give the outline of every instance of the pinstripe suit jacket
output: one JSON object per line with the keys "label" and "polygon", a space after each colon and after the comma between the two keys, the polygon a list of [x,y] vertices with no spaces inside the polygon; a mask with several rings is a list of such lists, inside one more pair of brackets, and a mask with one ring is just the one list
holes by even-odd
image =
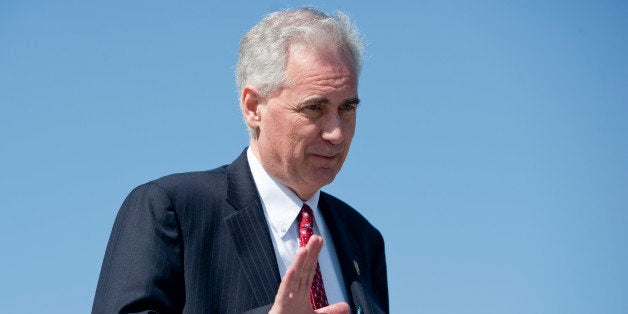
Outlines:
{"label": "pinstripe suit jacket", "polygon": [[[117,216],[106,251],[96,292],[92,313],[224,313],[263,312],[269,310],[281,280],[268,227],[246,157],[244,152],[234,163],[209,171],[170,175],[140,186],[133,190],[123,204]],[[347,291],[350,291],[350,305],[354,310],[369,313],[388,312],[388,296],[383,237],[379,232],[351,207],[326,193],[321,193],[319,206],[334,241]]]}

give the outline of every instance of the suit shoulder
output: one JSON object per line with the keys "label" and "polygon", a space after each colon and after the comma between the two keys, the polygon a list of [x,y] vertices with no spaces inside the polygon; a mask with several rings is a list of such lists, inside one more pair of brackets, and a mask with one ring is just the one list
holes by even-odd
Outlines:
{"label": "suit shoulder", "polygon": [[226,166],[222,166],[211,170],[187,172],[181,173],[170,174],[149,182],[145,185],[156,185],[162,188],[167,193],[186,191],[189,192],[198,191],[202,191],[206,192],[219,189],[222,186],[226,186]]}

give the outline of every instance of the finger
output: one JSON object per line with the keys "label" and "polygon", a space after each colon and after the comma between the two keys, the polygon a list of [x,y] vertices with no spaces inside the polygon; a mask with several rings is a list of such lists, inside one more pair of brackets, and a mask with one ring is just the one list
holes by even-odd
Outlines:
{"label": "finger", "polygon": [[308,250],[301,250],[297,252],[297,255],[293,263],[290,267],[294,272],[294,277],[291,283],[292,287],[292,291],[298,293],[304,291],[308,287],[307,284],[308,279],[307,275],[307,271],[309,266],[308,258],[309,252]]}
{"label": "finger", "polygon": [[296,271],[293,267],[288,268],[281,281],[278,290],[275,301],[282,300],[290,297],[290,293],[293,291],[295,284]]}
{"label": "finger", "polygon": [[305,283],[305,287],[309,290],[312,284],[313,279],[318,261],[318,256],[321,250],[323,243],[323,241],[321,237],[313,235],[310,239],[307,245],[303,248],[307,253],[306,259],[304,263],[304,268],[302,271],[303,277],[307,280]]}
{"label": "finger", "polygon": [[321,237],[313,235],[308,243],[303,249],[307,252],[307,256],[304,267],[309,270],[315,268],[318,261],[318,257],[323,245],[323,241]]}
{"label": "finger", "polygon": [[321,308],[315,311],[315,313],[337,314],[349,314],[350,310],[350,306],[345,302],[340,302],[338,303],[332,304],[326,307]]}
{"label": "finger", "polygon": [[315,235],[312,235],[306,247],[310,250],[316,255],[316,259],[317,259],[323,245],[323,238],[319,236]]}
{"label": "finger", "polygon": [[276,300],[281,297],[281,300],[285,300],[293,298],[300,292],[299,289],[306,284],[307,279],[302,276],[304,269],[307,256],[307,251],[299,251],[292,264],[288,268],[282,279],[277,293]]}

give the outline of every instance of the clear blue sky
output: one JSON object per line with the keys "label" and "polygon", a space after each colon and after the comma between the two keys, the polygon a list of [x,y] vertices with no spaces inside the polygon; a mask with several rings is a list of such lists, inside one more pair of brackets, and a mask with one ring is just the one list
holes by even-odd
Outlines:
{"label": "clear blue sky", "polygon": [[628,1],[341,1],[334,5],[327,1],[138,1],[0,1],[0,197],[3,203],[0,224],[0,313],[87,313],[90,309],[105,248],[117,209],[131,188],[168,173],[210,169],[232,161],[249,142],[238,108],[233,73],[239,37],[266,13],[282,8],[312,4],[324,10],[344,9],[356,22],[368,41],[360,90],[361,103],[356,136],[346,165],[333,184],[323,189],[354,205],[382,231],[386,241],[392,313],[571,313],[628,313]]}

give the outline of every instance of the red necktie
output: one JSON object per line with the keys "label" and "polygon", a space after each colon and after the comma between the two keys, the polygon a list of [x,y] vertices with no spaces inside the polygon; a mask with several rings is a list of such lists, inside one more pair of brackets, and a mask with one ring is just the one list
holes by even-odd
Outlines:
{"label": "red necktie", "polygon": [[[319,265],[317,261],[315,274],[314,276],[310,293],[310,301],[313,309],[318,309],[322,307],[328,306],[328,302],[325,291]],[[304,247],[308,242],[313,232],[312,228],[313,226],[313,214],[312,210],[305,202],[297,218],[300,223],[299,228],[299,239],[300,247]]]}

